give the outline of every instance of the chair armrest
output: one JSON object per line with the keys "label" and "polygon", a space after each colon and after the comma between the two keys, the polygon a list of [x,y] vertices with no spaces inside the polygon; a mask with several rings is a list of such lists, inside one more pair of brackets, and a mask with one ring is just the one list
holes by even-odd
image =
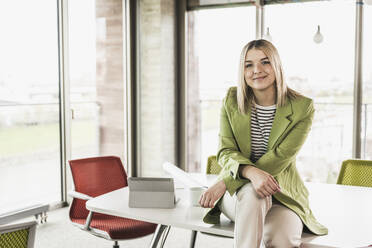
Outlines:
{"label": "chair armrest", "polygon": [[[89,200],[95,198],[88,195],[87,195],[73,190],[68,192],[68,195],[74,198],[80,199],[83,200]],[[83,229],[86,230],[90,230],[90,224],[93,216],[93,212],[91,211],[89,211],[89,213],[86,219],[86,223],[84,225]]]}
{"label": "chair armrest", "polygon": [[80,199],[83,200],[89,200],[95,198],[90,196],[89,196],[85,194],[75,191],[70,191],[69,190],[68,195],[74,198]]}

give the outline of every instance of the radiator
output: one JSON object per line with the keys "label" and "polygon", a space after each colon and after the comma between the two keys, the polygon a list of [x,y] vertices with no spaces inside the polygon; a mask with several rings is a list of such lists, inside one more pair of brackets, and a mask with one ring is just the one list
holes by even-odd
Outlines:
{"label": "radiator", "polygon": [[15,221],[21,219],[29,217],[33,215],[34,215],[39,224],[44,224],[47,220],[47,212],[49,208],[49,204],[38,204],[19,209],[4,213],[0,214],[0,225]]}

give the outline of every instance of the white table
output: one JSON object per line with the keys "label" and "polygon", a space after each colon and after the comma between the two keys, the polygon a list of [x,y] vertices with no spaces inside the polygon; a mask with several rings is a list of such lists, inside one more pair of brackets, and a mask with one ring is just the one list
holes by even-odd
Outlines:
{"label": "white table", "polygon": [[[365,247],[372,244],[372,188],[357,187],[316,183],[305,183],[310,193],[310,205],[313,212],[317,219],[329,229],[329,234],[324,236],[316,236],[305,232],[302,237],[303,247],[356,247]],[[209,233],[233,237],[233,231],[234,227],[233,223],[221,215],[221,224],[217,225],[212,225],[203,223],[202,218],[206,210],[200,207],[191,207],[185,198],[185,190],[177,188],[176,195],[181,198],[175,209],[154,209],[128,208],[128,188],[126,187],[100,196],[87,202],[86,207],[95,212],[145,221],[153,223],[159,224],[150,246],[156,247],[160,237],[166,226],[170,226]],[[215,177],[210,175],[209,176],[198,174],[198,181],[209,186]]]}

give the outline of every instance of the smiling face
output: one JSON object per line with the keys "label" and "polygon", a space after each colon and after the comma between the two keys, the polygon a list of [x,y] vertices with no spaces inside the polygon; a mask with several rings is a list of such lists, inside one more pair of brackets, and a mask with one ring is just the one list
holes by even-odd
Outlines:
{"label": "smiling face", "polygon": [[244,77],[245,81],[248,85],[248,86],[252,88],[254,94],[259,93],[270,92],[275,91],[275,73],[268,58],[265,53],[258,49],[250,49],[247,53],[245,57],[244,68]]}

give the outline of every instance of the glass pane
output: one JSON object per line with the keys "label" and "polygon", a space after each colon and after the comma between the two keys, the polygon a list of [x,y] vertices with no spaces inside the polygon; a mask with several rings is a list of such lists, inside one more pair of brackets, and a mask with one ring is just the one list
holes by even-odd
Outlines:
{"label": "glass pane", "polygon": [[[272,5],[265,7],[266,24],[269,28],[273,43],[278,49],[283,63],[286,79],[289,86],[314,100],[316,111],[311,132],[297,159],[297,167],[306,181],[315,181],[335,183],[342,161],[351,157],[352,146],[353,110],[354,53],[355,45],[354,41],[355,33],[355,1],[335,1],[302,3],[278,5]],[[315,43],[313,39],[319,25],[324,39],[321,43]],[[282,18],[288,15],[292,18]],[[329,18],[331,12],[333,17]]]}
{"label": "glass pane", "polygon": [[188,30],[189,36],[188,53],[188,80],[187,85],[188,93],[187,97],[188,107],[188,163],[190,171],[195,171],[204,172],[206,165],[208,156],[217,154],[218,144],[219,112],[221,107],[222,101],[229,87],[237,85],[238,67],[240,53],[243,46],[251,40],[255,39],[255,19],[256,7],[237,7],[235,8],[202,10],[190,12],[188,16],[189,20]]}
{"label": "glass pane", "polygon": [[38,203],[49,203],[61,200],[60,160],[60,132],[59,109],[58,49],[57,24],[57,10],[56,1],[45,0],[23,1],[9,1],[0,1],[0,28],[1,32],[0,47],[0,174],[0,213],[29,206]]}
{"label": "glass pane", "polygon": [[371,58],[372,52],[372,5],[364,4],[364,12],[363,49],[362,55],[363,57],[363,102],[362,121],[363,119],[362,128],[362,159],[372,160],[372,102],[372,56]]}
{"label": "glass pane", "polygon": [[140,40],[139,45],[140,53],[139,57],[140,65],[139,64],[140,72],[139,78],[140,82],[138,87],[139,93],[139,130],[140,134],[139,141],[140,152],[139,161],[140,162],[139,175],[146,176],[159,176],[163,174],[162,165],[165,161],[175,163],[176,149],[175,143],[176,133],[176,128],[175,81],[176,83],[175,73],[176,69],[175,56],[175,1],[169,0],[155,1],[141,0],[139,6],[139,22]]}
{"label": "glass pane", "polygon": [[123,59],[122,12],[121,1],[109,1],[99,0],[95,1],[87,0],[69,1],[69,33],[70,89],[71,107],[73,111],[73,116],[71,132],[72,146],[72,159],[96,156],[109,155],[119,156],[126,168],[126,161],[124,157],[124,102]]}

